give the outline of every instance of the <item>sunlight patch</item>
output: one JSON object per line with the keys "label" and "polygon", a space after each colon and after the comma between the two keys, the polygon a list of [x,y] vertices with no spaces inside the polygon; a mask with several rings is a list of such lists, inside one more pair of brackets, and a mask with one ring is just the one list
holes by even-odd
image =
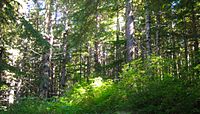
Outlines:
{"label": "sunlight patch", "polygon": [[95,88],[96,87],[101,87],[103,85],[102,78],[100,77],[96,77],[98,78],[94,78],[94,82],[90,85],[93,85],[91,86]]}

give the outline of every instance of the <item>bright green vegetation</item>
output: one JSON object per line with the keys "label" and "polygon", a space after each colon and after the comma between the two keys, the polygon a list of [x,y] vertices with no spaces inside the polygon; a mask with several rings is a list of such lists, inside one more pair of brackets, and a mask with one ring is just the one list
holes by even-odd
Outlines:
{"label": "bright green vegetation", "polygon": [[[144,71],[144,66],[140,66],[139,63],[142,61],[139,60],[124,67],[124,71],[121,74],[122,80],[114,82],[110,79],[104,80],[100,77],[91,79],[89,83],[85,82],[75,84],[72,89],[66,90],[66,94],[61,97],[54,97],[49,99],[43,100],[39,98],[31,97],[26,98],[21,100],[17,103],[10,107],[8,111],[3,113],[11,113],[17,112],[20,114],[145,114],[149,113],[156,114],[195,114],[200,113],[200,79],[189,75],[186,76],[191,79],[188,79],[175,77],[170,75],[166,73],[161,77],[157,75],[151,75],[150,77],[148,72]],[[154,67],[158,67],[158,65],[152,65],[148,67],[153,72]]]}
{"label": "bright green vegetation", "polygon": [[200,0],[0,0],[0,113],[5,114],[200,114]]}

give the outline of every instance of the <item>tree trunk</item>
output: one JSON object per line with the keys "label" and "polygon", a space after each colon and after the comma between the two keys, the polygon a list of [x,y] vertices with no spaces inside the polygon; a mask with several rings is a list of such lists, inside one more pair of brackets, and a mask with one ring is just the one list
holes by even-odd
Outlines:
{"label": "tree trunk", "polygon": [[94,58],[95,66],[94,64],[95,72],[98,73],[100,72],[100,68],[99,55],[99,41],[95,41],[94,47],[95,46],[94,54]]}
{"label": "tree trunk", "polygon": [[[159,7],[158,5],[159,9],[156,16],[156,44],[155,42],[156,48],[156,55],[160,55],[160,14],[161,16],[160,5]],[[160,3],[160,2],[161,1],[157,2]]]}
{"label": "tree trunk", "polygon": [[185,67],[186,73],[188,70],[188,40],[186,26],[187,28],[186,23],[185,16],[183,20],[184,22],[184,48],[185,62]]}
{"label": "tree trunk", "polygon": [[133,60],[133,56],[135,49],[133,49],[137,47],[136,45],[136,41],[134,35],[134,19],[132,5],[132,0],[126,0],[126,14],[125,12],[126,16],[125,14],[126,18],[126,26],[125,30],[126,44],[126,61],[129,62]]}
{"label": "tree trunk", "polygon": [[100,23],[100,18],[98,10],[99,2],[99,0],[97,0],[96,3],[96,36],[95,34],[96,41],[94,43],[94,49],[95,47],[94,55],[94,59],[95,65],[94,63],[95,72],[98,73],[99,73],[101,69],[99,68],[101,67],[100,60],[99,52],[100,50],[99,49],[100,45],[99,47],[100,42],[97,37],[98,37],[97,34],[99,33]]}
{"label": "tree trunk", "polygon": [[63,59],[61,65],[62,63],[61,74],[61,81],[60,81],[62,88],[65,87],[66,83],[66,77],[67,79],[66,74],[67,76],[66,66],[68,57],[67,50],[67,43],[68,29],[69,28],[68,23],[68,18],[67,20],[68,12],[68,7],[67,6],[64,8],[65,12],[64,10],[63,14],[65,17],[65,21],[63,23],[65,26],[65,33],[63,33],[63,42],[62,47],[63,55]]}
{"label": "tree trunk", "polygon": [[149,1],[147,0],[145,2],[145,13],[146,23],[145,21],[146,25],[146,52],[147,56],[150,56],[152,52],[150,51],[152,51],[151,48],[151,41],[150,30],[151,24],[150,26],[150,21],[149,6]]}
{"label": "tree trunk", "polygon": [[192,34],[194,39],[194,60],[195,58],[194,62],[194,66],[198,65],[200,63],[198,51],[199,51],[199,45],[197,31],[196,23],[197,25],[196,20],[196,16],[194,15],[196,15],[194,7],[194,3],[195,4],[193,0],[191,1],[192,3],[191,2],[192,6],[192,12],[191,10],[192,16],[192,32],[193,30]]}
{"label": "tree trunk", "polygon": [[9,98],[9,104],[13,104],[14,103],[15,91],[15,80],[13,79],[11,79],[10,87]]}
{"label": "tree trunk", "polygon": [[[42,98],[46,98],[48,97],[49,85],[49,79],[51,75],[51,60],[52,52],[52,48],[50,47],[51,48],[47,50],[43,56],[43,62],[42,79],[40,87],[41,91],[40,90],[40,95]],[[53,37],[51,35],[51,27],[52,29],[51,20],[52,15],[51,12],[53,0],[47,0],[45,1],[46,5],[46,12],[45,19],[46,17],[45,25],[45,29],[46,35],[45,37],[46,39],[49,43],[51,46],[53,43]]]}
{"label": "tree trunk", "polygon": [[79,53],[79,57],[80,63],[78,64],[80,65],[79,68],[80,73],[79,71],[80,79],[80,81],[81,83],[82,73],[83,75],[82,70],[83,72],[82,63],[83,63],[82,60],[82,43],[80,46]]}
{"label": "tree trunk", "polygon": [[89,82],[89,78],[91,70],[91,64],[90,66],[91,62],[91,58],[90,60],[91,54],[91,48],[89,42],[86,44],[88,53],[87,60],[87,82]]}
{"label": "tree trunk", "polygon": [[66,70],[67,56],[67,36],[68,32],[67,34],[68,31],[66,31],[63,35],[63,44],[62,48],[63,50],[63,59],[62,64],[61,77],[61,86],[64,87],[65,87],[66,81]]}
{"label": "tree trunk", "polygon": [[116,57],[115,57],[117,62],[116,63],[116,70],[115,77],[118,81],[119,77],[120,67],[119,69],[120,66],[119,65],[120,51],[119,39],[120,29],[119,17],[119,13],[118,4],[119,4],[117,0],[117,14],[116,29]]}

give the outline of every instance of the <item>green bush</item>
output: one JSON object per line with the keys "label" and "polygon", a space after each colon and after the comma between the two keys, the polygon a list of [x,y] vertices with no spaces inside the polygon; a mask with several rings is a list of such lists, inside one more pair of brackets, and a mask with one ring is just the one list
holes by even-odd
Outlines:
{"label": "green bush", "polygon": [[75,84],[71,90],[66,92],[64,96],[48,100],[42,100],[38,98],[27,98],[17,103],[10,107],[8,111],[3,113],[7,113],[11,114],[15,112],[22,114],[110,114],[131,113],[146,114],[150,113],[155,114],[189,114],[200,113],[200,79],[195,79],[185,80],[181,78],[173,77],[169,74],[167,72],[163,72],[163,75],[154,74],[155,67],[161,67],[154,64],[158,62],[163,68],[171,62],[163,62],[162,64],[162,59],[153,58],[151,63],[148,69],[152,69],[152,73],[148,71],[146,66],[144,67],[140,60],[134,61],[133,63],[124,66],[123,73],[121,73],[121,80],[118,82],[114,82],[111,80],[103,80],[101,77],[90,79],[90,83],[82,82],[80,85],[79,83]]}

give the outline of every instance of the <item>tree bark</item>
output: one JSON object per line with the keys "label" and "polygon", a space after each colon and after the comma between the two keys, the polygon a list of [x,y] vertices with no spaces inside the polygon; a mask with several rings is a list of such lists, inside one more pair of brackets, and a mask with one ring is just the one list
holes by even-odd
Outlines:
{"label": "tree bark", "polygon": [[150,28],[151,28],[150,21],[149,6],[149,0],[146,0],[145,3],[145,13],[146,23],[145,21],[146,25],[146,52],[147,56],[150,56],[152,52],[151,47],[151,43]]}
{"label": "tree bark", "polygon": [[67,56],[67,33],[68,35],[67,30],[63,35],[63,47],[62,45],[63,53],[63,59],[62,64],[61,77],[61,86],[64,87],[65,87],[66,81],[66,70]]}
{"label": "tree bark", "polygon": [[82,73],[83,75],[82,71],[83,73],[82,62],[83,64],[82,59],[82,44],[80,45],[79,54],[79,59],[80,61],[79,66],[80,64],[79,68],[80,74],[79,72],[80,78],[80,83],[82,79]]}
{"label": "tree bark", "polygon": [[136,46],[136,41],[134,35],[134,19],[132,5],[132,0],[126,0],[126,14],[125,12],[126,20],[125,32],[126,42],[126,62],[129,62],[133,60],[133,56]]}
{"label": "tree bark", "polygon": [[65,10],[63,14],[65,17],[65,21],[63,23],[65,26],[65,33],[63,33],[63,42],[62,47],[63,55],[63,59],[61,65],[62,63],[61,76],[61,82],[60,82],[62,87],[65,87],[67,78],[66,75],[67,75],[67,71],[66,66],[68,57],[67,50],[67,38],[69,30],[67,29],[69,28],[68,23],[68,18],[67,20],[68,12],[68,7],[67,6],[63,9]]}
{"label": "tree bark", "polygon": [[185,16],[183,20],[184,22],[184,48],[185,62],[185,68],[187,72],[188,70],[188,40],[186,26],[187,28],[186,23]]}
{"label": "tree bark", "polygon": [[14,100],[15,96],[15,80],[13,79],[11,79],[10,87],[9,96],[9,104],[13,104],[15,99]]}
{"label": "tree bark", "polygon": [[88,41],[86,45],[88,53],[87,58],[87,82],[89,82],[89,78],[91,71],[91,58],[90,60],[91,56],[91,52],[92,54],[91,50],[92,52],[90,45]]}
{"label": "tree bark", "polygon": [[100,45],[99,47],[100,42],[97,37],[98,37],[97,34],[99,33],[100,23],[100,18],[98,10],[99,2],[99,0],[96,0],[96,36],[95,34],[96,41],[94,43],[94,49],[95,47],[94,54],[94,59],[95,65],[94,63],[95,72],[98,73],[100,72],[100,66],[101,68],[100,59],[99,52],[101,51],[99,49]]}
{"label": "tree bark", "polygon": [[[159,57],[160,53],[160,17],[161,15],[160,6],[157,7],[159,7],[158,10],[156,17],[156,45],[155,43],[156,47],[156,53]],[[160,0],[157,2],[160,3]]]}
{"label": "tree bark", "polygon": [[115,57],[117,62],[116,63],[116,70],[115,77],[118,81],[119,77],[120,68],[119,63],[120,52],[119,48],[120,50],[119,39],[120,30],[119,15],[119,11],[118,4],[119,4],[117,0],[117,14],[116,29],[116,57]]}
{"label": "tree bark", "polygon": [[[49,79],[51,75],[51,62],[52,52],[52,48],[50,47],[51,48],[47,50],[43,56],[43,62],[42,75],[42,79],[40,87],[41,91],[40,89],[40,96],[43,98],[47,98],[49,93],[48,94],[49,90]],[[53,37],[51,35],[51,27],[52,29],[51,20],[52,15],[51,12],[53,0],[47,0],[45,1],[46,5],[46,12],[45,19],[46,17],[45,24],[45,29],[46,35],[45,37],[47,41],[48,41],[51,46],[52,46],[53,42]]]}
{"label": "tree bark", "polygon": [[196,23],[197,25],[196,20],[196,16],[194,15],[196,15],[194,7],[195,2],[192,0],[191,3],[192,1],[191,5],[192,3],[192,12],[191,10],[192,18],[192,32],[193,30],[192,34],[194,39],[194,60],[195,58],[194,62],[194,66],[198,65],[200,63],[198,51],[199,51],[199,45],[197,31]]}

